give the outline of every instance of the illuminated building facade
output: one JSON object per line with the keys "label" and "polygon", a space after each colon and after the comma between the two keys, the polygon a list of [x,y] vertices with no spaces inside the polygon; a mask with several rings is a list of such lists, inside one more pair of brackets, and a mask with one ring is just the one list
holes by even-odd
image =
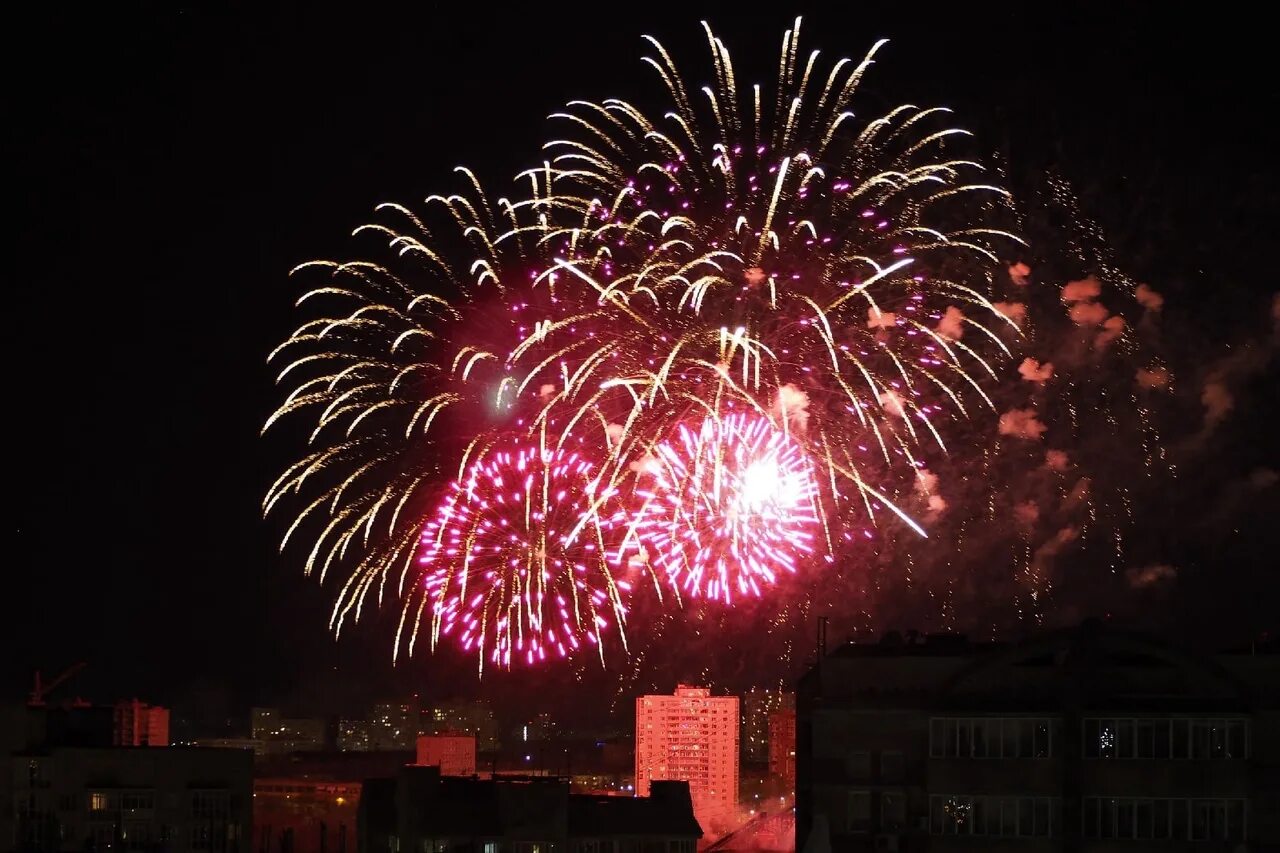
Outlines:
{"label": "illuminated building facade", "polygon": [[796,778],[796,713],[794,709],[774,711],[769,717],[769,774],[771,782],[783,795],[794,795]]}
{"label": "illuminated building facade", "polygon": [[416,764],[439,767],[442,776],[471,776],[477,773],[476,760],[476,741],[473,735],[461,733],[443,733],[435,735],[422,735],[417,738]]}
{"label": "illuminated building facade", "polygon": [[413,751],[420,728],[418,711],[416,705],[406,704],[384,703],[375,705],[367,719],[344,719],[339,722],[337,747],[342,751]]}
{"label": "illuminated building facade", "polygon": [[637,796],[647,796],[652,781],[675,780],[688,782],[696,816],[705,831],[715,834],[731,826],[735,816],[739,789],[739,701],[737,697],[713,697],[708,689],[679,684],[674,695],[649,695],[636,699],[635,787]]}
{"label": "illuminated building facade", "polygon": [[843,851],[897,849],[930,851],[993,849],[1108,851],[1121,849],[1280,849],[1280,702],[1280,654],[1276,651],[1201,656],[1183,652],[1154,639],[1090,623],[1018,644],[978,644],[950,635],[905,639],[893,632],[879,643],[846,645],[826,655],[799,681],[797,723],[796,843]]}
{"label": "illuminated building facade", "polygon": [[156,747],[169,745],[170,711],[166,708],[154,706],[153,707],[136,699],[115,704],[113,716],[114,746],[149,746]]}
{"label": "illuminated building facade", "polygon": [[284,851],[336,851],[342,853],[355,852],[357,816],[361,787],[360,782],[301,776],[256,778],[253,783],[253,844],[241,847],[244,852],[277,853]]}

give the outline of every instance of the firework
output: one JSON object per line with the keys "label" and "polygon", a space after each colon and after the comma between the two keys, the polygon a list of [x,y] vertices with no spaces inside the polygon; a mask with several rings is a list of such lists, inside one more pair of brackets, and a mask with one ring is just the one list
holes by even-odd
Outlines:
{"label": "firework", "polygon": [[[308,540],[307,572],[344,574],[331,619],[336,630],[389,591],[404,602],[396,648],[413,645],[427,619],[433,645],[444,635],[502,665],[571,654],[584,643],[600,648],[599,617],[621,630],[626,604],[607,562],[578,578],[586,547],[624,531],[617,555],[643,541],[651,583],[727,603],[820,554],[832,559],[852,529],[895,519],[924,534],[899,502],[915,495],[927,458],[945,451],[947,427],[993,405],[985,390],[1018,327],[987,298],[1000,247],[1017,241],[1002,225],[1008,195],[956,148],[968,134],[943,123],[949,111],[903,106],[861,125],[848,110],[874,54],[820,68],[817,52],[800,61],[797,23],[785,36],[776,89],[739,91],[729,53],[708,28],[713,82],[699,111],[669,54],[655,41],[650,59],[672,103],[657,120],[625,101],[575,102],[552,118],[566,130],[546,145],[547,162],[520,175],[516,196],[491,200],[468,171],[468,193],[430,198],[422,216],[401,205],[382,205],[378,222],[356,230],[389,246],[387,262],[307,263],[296,272],[323,277],[299,302],[314,313],[272,356],[292,390],[267,424],[307,419],[309,451],[270,488],[264,506],[300,505],[281,545]],[[522,463],[544,482],[591,473],[562,500],[533,499],[530,485],[500,508],[481,485]],[[761,476],[783,486],[761,505]],[[505,518],[513,539],[489,541]],[[556,542],[558,557],[533,543]],[[442,503],[438,484],[455,481]]]}
{"label": "firework", "polygon": [[[454,481],[422,535],[421,582],[418,605],[432,613],[433,639],[455,636],[461,647],[502,668],[569,656],[587,642],[603,657],[604,635],[612,621],[623,621],[628,581],[614,578],[616,568],[625,565],[626,549],[618,543],[625,519],[598,510],[597,497],[607,500],[592,463],[576,452],[542,448],[519,441],[499,444],[471,463],[462,481]],[[585,527],[578,523],[585,517],[593,521]]]}
{"label": "firework", "polygon": [[796,442],[766,418],[731,413],[719,419],[707,417],[695,429],[681,423],[673,440],[660,443],[644,468],[637,494],[643,501],[631,522],[641,542],[650,553],[651,566],[677,590],[730,603],[735,596],[761,595],[761,588],[774,585],[780,572],[794,574],[802,557],[813,553],[819,533],[816,480],[809,458]]}

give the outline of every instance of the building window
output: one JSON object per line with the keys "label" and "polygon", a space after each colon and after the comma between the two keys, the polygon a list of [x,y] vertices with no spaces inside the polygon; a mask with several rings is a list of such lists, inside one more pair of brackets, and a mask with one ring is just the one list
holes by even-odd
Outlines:
{"label": "building window", "polygon": [[880,832],[890,832],[902,829],[906,822],[906,798],[902,792],[894,791],[883,791],[880,796]]}
{"label": "building window", "polygon": [[1061,817],[1061,802],[1055,798],[982,795],[935,795],[930,797],[930,832],[935,835],[967,835],[991,837],[1049,837],[1057,835]]}
{"label": "building window", "polygon": [[1084,758],[1105,759],[1210,759],[1223,760],[1247,758],[1249,733],[1247,720],[1224,718],[1087,718],[1082,721]]}
{"label": "building window", "polygon": [[901,782],[905,777],[905,754],[901,751],[883,751],[880,756],[880,780],[887,782]]}
{"label": "building window", "polygon": [[1054,751],[1053,735],[1054,721],[1048,718],[983,717],[970,718],[932,718],[930,720],[930,758],[991,758],[1000,759],[1023,758],[1045,759],[1053,757]]}
{"label": "building window", "polygon": [[1083,833],[1087,838],[1133,840],[1241,841],[1246,837],[1246,800],[1236,798],[1176,799],[1086,797],[1083,803]]}
{"label": "building window", "polygon": [[112,810],[111,798],[108,794],[101,792],[91,792],[89,798],[89,808],[91,812],[100,812]]}
{"label": "building window", "polygon": [[847,771],[850,778],[854,780],[863,782],[870,781],[871,773],[871,752],[858,750],[850,752],[847,761]]}
{"label": "building window", "polygon": [[848,806],[846,826],[846,830],[850,832],[866,832],[870,830],[871,816],[871,795],[869,790],[856,790],[848,792]]}

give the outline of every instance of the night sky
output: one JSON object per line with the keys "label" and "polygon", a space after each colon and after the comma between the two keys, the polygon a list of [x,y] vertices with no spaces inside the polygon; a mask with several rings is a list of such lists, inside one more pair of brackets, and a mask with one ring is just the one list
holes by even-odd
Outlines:
{"label": "night sky", "polygon": [[[19,698],[36,666],[55,671],[79,659],[91,664],[67,691],[103,701],[126,695],[214,708],[277,700],[341,709],[413,686],[440,695],[476,689],[422,658],[391,672],[387,627],[371,620],[337,645],[325,631],[329,595],[274,552],[275,527],[259,519],[259,499],[291,450],[258,434],[276,396],[264,355],[293,328],[295,290],[285,273],[300,261],[353,251],[347,236],[382,200],[416,204],[429,193],[452,188],[450,169],[466,162],[492,186],[534,161],[548,114],[566,100],[653,93],[639,35],[658,35],[700,83],[705,46],[693,7],[637,3],[499,16],[473,3],[406,13],[363,6],[340,15],[256,11],[117,11],[89,17],[59,11],[9,28],[7,146],[12,188],[6,334],[11,517],[5,533],[0,697]],[[865,85],[872,104],[939,102],[955,107],[962,123],[1028,173],[1052,165],[1074,182],[1133,272],[1203,319],[1206,359],[1267,326],[1266,303],[1275,289],[1276,215],[1274,48],[1248,20],[1150,19],[1142,5],[1114,13],[1098,5],[1046,20],[1022,11],[976,14],[971,4],[887,14],[884,4],[839,4],[855,12],[810,14],[805,23],[807,46],[858,56],[879,36],[893,39]],[[1187,480],[1187,501],[1220,501],[1234,477],[1276,460],[1274,363],[1239,394],[1232,425],[1200,469],[1221,471],[1220,481]],[[1238,594],[1277,601],[1273,487],[1253,506],[1186,546],[1201,559],[1221,559],[1255,581]],[[733,14],[707,13],[739,63],[739,81],[768,80],[791,10],[748,19],[741,4]],[[1229,607],[1234,580],[1225,580],[1219,642],[1242,639]],[[1199,608],[1204,584],[1164,600],[1173,613]]]}

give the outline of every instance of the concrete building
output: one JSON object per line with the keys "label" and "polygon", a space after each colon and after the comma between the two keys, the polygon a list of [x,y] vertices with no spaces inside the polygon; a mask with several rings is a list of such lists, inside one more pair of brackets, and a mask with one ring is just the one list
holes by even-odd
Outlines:
{"label": "concrete building", "polygon": [[340,751],[390,751],[413,750],[420,730],[419,713],[416,704],[383,703],[375,705],[366,719],[341,719],[339,724],[337,745]]}
{"label": "concrete building", "polygon": [[769,779],[783,796],[794,796],[796,777],[796,713],[793,708],[774,711],[769,718]]}
{"label": "concrete building", "polygon": [[362,792],[359,813],[359,850],[368,853],[471,851],[475,853],[692,853],[702,832],[694,817],[688,786],[677,782],[653,782],[648,798],[572,795],[568,780],[554,777],[517,777],[486,780],[441,776],[437,767],[403,767],[395,777],[366,781]]}
{"label": "concrete building", "polygon": [[438,734],[444,732],[461,732],[475,737],[478,751],[493,752],[500,748],[499,728],[493,708],[485,701],[454,701],[450,702],[440,702],[422,709],[419,730],[419,734]]}
{"label": "concrete building", "polygon": [[113,714],[114,746],[169,746],[170,709],[154,706],[134,699],[130,701],[116,703]]}
{"label": "concrete building", "polygon": [[636,699],[635,787],[637,796],[647,796],[654,780],[676,780],[688,782],[697,818],[703,829],[714,835],[733,827],[736,815],[739,787],[739,701],[737,697],[713,697],[708,689],[679,684],[674,695],[649,695]]}
{"label": "concrete building", "polygon": [[248,853],[250,846],[252,758],[249,752],[179,747],[160,749],[128,747],[57,747],[7,754],[0,789],[5,807],[0,810],[0,849],[32,851],[139,851]]}
{"label": "concrete building", "polygon": [[1017,645],[977,644],[952,635],[905,639],[893,633],[877,644],[849,644],[826,655],[799,682],[797,723],[797,845],[841,851],[1016,849],[1030,851],[1106,851],[1126,849],[1280,850],[1280,653],[1198,657],[1153,640],[1090,623]]}
{"label": "concrete building", "polygon": [[774,713],[784,710],[795,710],[795,693],[753,687],[741,696],[741,748],[743,762],[764,764],[770,757],[769,739],[770,729],[770,718]]}
{"label": "concrete building", "polygon": [[356,849],[357,814],[362,784],[357,781],[343,781],[306,775],[258,777],[253,781],[253,828],[252,845],[244,848],[245,853],[282,853],[310,851],[333,851],[347,853]]}
{"label": "concrete building", "polygon": [[443,733],[436,735],[422,735],[417,738],[416,763],[423,766],[437,766],[443,776],[471,776],[477,773],[476,754],[476,741],[473,735],[461,733]]}
{"label": "concrete building", "polygon": [[260,742],[260,747],[255,751],[260,755],[271,755],[324,750],[326,738],[326,726],[324,720],[316,718],[290,718],[282,716],[278,708],[254,707],[251,712],[251,739]]}

